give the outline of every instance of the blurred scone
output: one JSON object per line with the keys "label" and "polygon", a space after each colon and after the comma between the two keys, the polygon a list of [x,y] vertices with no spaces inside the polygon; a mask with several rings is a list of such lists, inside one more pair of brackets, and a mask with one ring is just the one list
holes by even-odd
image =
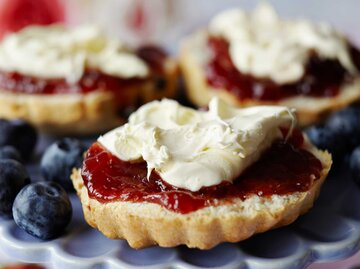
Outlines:
{"label": "blurred scone", "polygon": [[31,26],[17,33],[9,34],[0,44],[0,118],[22,118],[32,123],[43,130],[60,134],[88,134],[109,129],[124,121],[129,113],[143,103],[166,96],[173,96],[176,84],[177,68],[175,62],[166,55],[160,48],[152,47],[142,47],[136,50],[132,50],[119,41],[107,38],[96,26],[84,26],[70,30],[60,25],[50,26]]}
{"label": "blurred scone", "polygon": [[180,59],[180,65],[186,82],[188,95],[192,102],[200,107],[206,105],[212,96],[219,96],[232,104],[239,106],[247,106],[269,104],[283,105],[296,108],[300,125],[306,125],[319,121],[330,112],[336,110],[360,99],[360,78],[359,74],[360,60],[360,54],[343,35],[327,24],[317,24],[304,20],[288,20],[280,19],[271,6],[263,2],[253,12],[249,13],[239,9],[234,9],[222,12],[213,18],[206,29],[200,30],[185,39],[181,46]]}
{"label": "blurred scone", "polygon": [[116,239],[125,238],[133,248],[140,248],[156,244],[166,248],[183,244],[202,249],[208,249],[222,242],[235,242],[246,239],[254,234],[291,223],[301,214],[305,213],[313,204],[328,173],[331,165],[331,156],[326,152],[316,149],[300,131],[294,128],[295,120],[293,113],[287,107],[273,106],[263,106],[240,109],[232,108],[219,99],[214,99],[210,102],[208,111],[199,111],[184,107],[171,100],[153,101],[141,107],[130,116],[128,123],[103,135],[87,151],[81,170],[74,170],[72,180],[81,202],[86,220],[93,227],[98,229],[108,237]]}

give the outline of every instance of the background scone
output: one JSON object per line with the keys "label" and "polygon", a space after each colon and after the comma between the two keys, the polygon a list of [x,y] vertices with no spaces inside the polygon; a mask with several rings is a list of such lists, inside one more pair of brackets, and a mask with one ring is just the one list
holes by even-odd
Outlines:
{"label": "background scone", "polygon": [[198,111],[183,107],[171,100],[155,101],[143,106],[130,116],[129,123],[102,136],[90,148],[86,154],[82,169],[73,171],[72,179],[81,201],[86,220],[93,227],[98,229],[109,238],[125,238],[133,248],[140,248],[156,244],[166,248],[183,244],[205,250],[222,242],[236,242],[247,238],[254,234],[291,223],[301,214],[305,213],[312,205],[331,166],[331,157],[328,153],[316,149],[300,131],[292,129],[294,122],[294,115],[286,107],[256,107],[244,109],[235,109],[227,106],[215,98],[209,105],[209,111]]}
{"label": "background scone", "polygon": [[205,106],[212,96],[220,96],[228,102],[238,106],[247,106],[267,104],[276,104],[296,108],[300,125],[307,125],[320,120],[330,112],[336,110],[360,99],[360,77],[359,73],[360,63],[359,51],[353,47],[345,37],[330,26],[325,24],[314,24],[304,20],[281,20],[268,4],[262,2],[253,13],[247,13],[240,9],[229,10],[221,13],[212,20],[206,30],[200,30],[185,39],[181,47],[180,58],[180,64],[186,83],[188,96],[193,103],[199,106]]}
{"label": "background scone", "polygon": [[51,26],[31,26],[17,33],[8,35],[0,44],[0,118],[23,118],[41,129],[49,132],[69,134],[88,134],[113,128],[123,121],[131,111],[143,103],[166,96],[173,96],[176,86],[177,68],[174,60],[169,58],[161,49],[154,47],[143,47],[136,50],[131,50],[119,41],[109,39],[96,27],[85,26],[70,30],[58,25]]}

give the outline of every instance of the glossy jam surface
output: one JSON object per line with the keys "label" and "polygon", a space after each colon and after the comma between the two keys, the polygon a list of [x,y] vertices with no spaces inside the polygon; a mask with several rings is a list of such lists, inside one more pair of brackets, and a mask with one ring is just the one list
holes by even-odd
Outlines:
{"label": "glossy jam surface", "polygon": [[130,79],[126,80],[104,74],[96,70],[86,70],[80,80],[76,84],[69,83],[64,79],[45,79],[26,76],[15,72],[11,73],[0,72],[0,89],[12,92],[20,93],[43,94],[51,94],[74,93],[87,93],[96,90],[107,90],[111,89],[116,91],[127,86],[142,82],[138,79]]}
{"label": "glossy jam surface", "polygon": [[[133,78],[131,79],[122,79],[122,78],[105,74],[97,70],[91,69],[87,69],[80,80],[75,83],[69,83],[64,79],[45,79],[23,75],[15,72],[0,72],[0,89],[12,92],[20,93],[43,94],[83,93],[87,93],[97,90],[103,90],[117,92],[121,92],[122,89],[135,86],[144,82],[144,79]],[[161,73],[163,64],[166,58],[166,53],[159,48],[152,46],[146,46],[148,47],[138,48],[137,55],[145,61],[156,74]],[[122,100],[121,95],[117,99]]]}
{"label": "glossy jam surface", "polygon": [[147,45],[139,48],[136,53],[139,57],[145,61],[150,66],[151,66],[152,70],[158,73],[163,73],[164,63],[167,57],[167,54],[162,48],[151,45]]}
{"label": "glossy jam surface", "polygon": [[105,149],[98,143],[94,143],[87,152],[83,165],[82,176],[85,185],[88,189],[89,196],[103,203],[114,201],[145,202],[155,203],[175,212],[186,214],[208,206],[229,203],[235,198],[245,199],[251,195],[268,196],[274,194],[282,195],[298,191],[305,191],[309,189],[315,180],[319,178],[322,168],[321,162],[309,152],[301,148],[303,141],[302,134],[297,130],[286,143],[282,140],[277,141],[263,154],[262,158],[249,168],[232,183],[224,182],[216,186],[206,187],[197,192],[193,192],[174,187],[164,182],[156,172],[153,172],[148,180],[146,162],[132,163],[121,161]]}
{"label": "glossy jam surface", "polygon": [[[320,59],[315,53],[311,55],[310,59],[306,66],[306,70],[304,75],[298,82],[290,84],[279,85],[269,79],[261,79],[253,77],[250,75],[243,74],[237,70],[232,61],[229,54],[229,44],[225,39],[211,37],[208,41],[208,45],[215,55],[206,66],[206,77],[209,84],[216,89],[217,88],[225,89],[233,94],[240,100],[252,99],[255,100],[274,101],[299,95],[317,97],[327,97],[336,96],[339,92],[341,85],[352,79],[348,73],[337,60],[324,59]],[[357,52],[355,48],[351,48],[352,56],[354,58]],[[353,59],[356,65],[359,59]]]}

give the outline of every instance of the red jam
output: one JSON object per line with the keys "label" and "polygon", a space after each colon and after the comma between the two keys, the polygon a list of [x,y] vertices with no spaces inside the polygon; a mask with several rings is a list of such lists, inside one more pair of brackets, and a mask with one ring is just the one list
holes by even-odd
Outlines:
{"label": "red jam", "polygon": [[[210,37],[208,41],[208,45],[213,52],[213,57],[206,67],[206,75],[209,85],[215,88],[225,89],[233,94],[240,100],[252,99],[252,100],[275,101],[282,99],[299,95],[317,97],[329,97],[336,96],[339,92],[341,85],[352,79],[347,71],[338,60],[326,59],[321,59],[313,52],[305,68],[305,74],[298,82],[290,84],[279,85],[270,79],[266,78],[258,78],[239,72],[233,63],[229,54],[229,45],[227,41],[221,38]],[[357,50],[351,46],[351,53],[356,65],[358,65],[358,59],[354,59]]]}
{"label": "red jam", "polygon": [[165,51],[158,47],[151,45],[146,45],[148,46],[143,46],[138,49],[136,53],[139,57],[145,61],[153,70],[154,71],[158,73],[163,73],[164,63],[167,57],[167,53]]}
{"label": "red jam", "polygon": [[[142,84],[145,80],[140,78],[124,79],[118,77],[105,74],[97,70],[91,69],[87,69],[84,73],[80,80],[75,83],[70,83],[63,79],[44,79],[36,77],[33,77],[14,72],[0,72],[0,89],[12,92],[19,93],[44,94],[84,93],[91,92],[97,90],[103,90],[112,91],[116,93],[119,105],[124,103],[124,96],[120,93],[124,88],[133,87]],[[146,46],[148,47],[139,48],[136,54],[147,63],[156,75],[163,73],[163,64],[166,58],[166,53],[162,50],[154,46]]]}
{"label": "red jam", "polygon": [[303,144],[303,137],[300,131],[295,131],[289,141],[278,140],[264,153],[262,157],[231,184],[225,181],[217,186],[205,187],[199,191],[195,192],[177,188],[164,182],[156,172],[153,172],[148,180],[146,162],[136,163],[131,163],[120,160],[105,149],[98,143],[94,143],[87,152],[83,163],[82,176],[90,197],[104,203],[114,201],[145,202],[156,203],[172,211],[184,214],[189,213],[208,206],[230,203],[235,197],[243,200],[252,195],[267,196],[274,194],[282,195],[300,191],[307,191],[312,185],[314,180],[319,179],[322,168],[321,162],[309,152],[301,148]]}

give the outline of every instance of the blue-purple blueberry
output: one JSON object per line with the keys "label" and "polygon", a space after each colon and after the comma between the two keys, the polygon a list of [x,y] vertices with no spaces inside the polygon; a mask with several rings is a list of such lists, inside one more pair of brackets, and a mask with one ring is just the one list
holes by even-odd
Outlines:
{"label": "blue-purple blueberry", "polygon": [[353,178],[356,183],[360,186],[360,146],[353,151],[350,157],[350,170]]}
{"label": "blue-purple blueberry", "polygon": [[14,120],[10,120],[0,119],[0,146],[4,146],[9,145],[14,147],[20,152],[22,159],[26,160],[31,157],[37,141],[37,133],[34,127],[30,124],[23,120],[18,119]]}
{"label": "blue-purple blueberry", "polygon": [[0,159],[11,159],[15,160],[19,162],[22,162],[21,154],[19,152],[15,147],[7,145],[7,146],[0,147]]}
{"label": "blue-purple blueberry", "polygon": [[58,183],[62,186],[67,190],[73,190],[73,187],[70,178],[71,173],[74,168],[80,168],[82,164],[83,159],[83,155],[86,150],[86,146],[80,141],[76,139],[70,138],[64,138],[54,143],[48,147],[43,156],[41,162],[41,170],[42,174],[46,181],[53,181]]}
{"label": "blue-purple blueberry", "polygon": [[313,144],[322,149],[328,150],[333,156],[335,166],[340,165],[348,154],[350,154],[354,148],[360,145],[360,107],[353,106],[341,110],[331,115],[324,124],[312,126],[306,130],[306,132]]}
{"label": "blue-purple blueberry", "polygon": [[327,150],[335,156],[340,156],[344,154],[345,152],[342,141],[338,141],[338,138],[336,134],[337,133],[332,132],[328,129],[326,125],[314,125],[306,130],[306,132],[311,142],[319,148],[325,150]]}
{"label": "blue-purple blueberry", "polygon": [[18,193],[26,184],[30,183],[30,179],[28,174],[25,168],[22,164],[15,160],[7,159],[2,159],[0,162],[0,215],[3,216],[11,217],[12,210],[12,206],[15,198]]}
{"label": "blue-purple blueberry", "polygon": [[337,142],[341,145],[346,152],[350,152],[356,147],[360,145],[360,107],[356,106],[352,106],[341,110],[331,115],[326,122],[326,126],[327,130],[331,133],[337,138]]}
{"label": "blue-purple blueberry", "polygon": [[63,234],[72,217],[72,208],[71,203],[65,190],[58,184],[54,182],[37,182],[25,186],[17,195],[13,205],[13,218],[17,225],[28,233],[40,239],[47,240],[55,238]]}

